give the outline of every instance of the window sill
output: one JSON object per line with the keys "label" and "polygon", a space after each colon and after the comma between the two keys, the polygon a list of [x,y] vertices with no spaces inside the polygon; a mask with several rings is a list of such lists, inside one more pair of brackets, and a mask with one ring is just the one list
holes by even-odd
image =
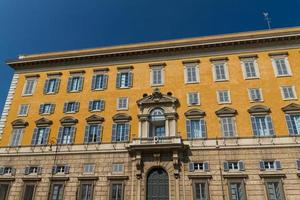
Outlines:
{"label": "window sill", "polygon": [[200,106],[200,102],[199,104],[188,104],[188,107],[199,106]]}
{"label": "window sill", "polygon": [[193,84],[199,84],[200,82],[201,81],[196,81],[194,82],[185,82],[186,85]]}
{"label": "window sill", "polygon": [[58,93],[56,92],[53,92],[49,93],[44,93],[44,95],[54,95]]}
{"label": "window sill", "polygon": [[276,75],[277,78],[286,77],[292,77],[292,75],[290,74],[286,75]]}
{"label": "window sill", "polygon": [[98,91],[104,91],[106,89],[104,88],[101,88],[97,89],[93,89],[91,90],[95,92]]}
{"label": "window sill", "polygon": [[251,77],[247,78],[243,78],[246,80],[257,80],[261,78],[259,77]]}
{"label": "window sill", "polygon": [[286,175],[282,173],[263,173],[259,174],[260,178],[286,178]]}
{"label": "window sill", "polygon": [[120,90],[125,89],[130,89],[132,87],[118,87],[115,89],[122,89]]}
{"label": "window sill", "polygon": [[33,94],[22,94],[22,97],[26,97],[33,96]]}
{"label": "window sill", "polygon": [[128,108],[121,108],[123,109],[117,108],[117,111],[128,111]]}
{"label": "window sill", "polygon": [[265,100],[261,100],[253,101],[255,100],[250,100],[250,103],[263,103],[264,101]]}
{"label": "window sill", "polygon": [[160,87],[164,86],[164,84],[151,84],[151,87]]}
{"label": "window sill", "polygon": [[218,102],[219,105],[230,104],[232,104],[231,100],[230,102]]}
{"label": "window sill", "polygon": [[225,80],[214,80],[214,82],[229,82],[229,80],[227,79],[223,79]]}
{"label": "window sill", "polygon": [[294,101],[298,100],[298,98],[283,98],[284,101]]}
{"label": "window sill", "polygon": [[82,91],[80,90],[76,91],[67,91],[67,93],[78,93]]}
{"label": "window sill", "polygon": [[91,113],[100,112],[104,111],[102,110],[90,110]]}
{"label": "window sill", "polygon": [[229,178],[233,179],[231,178],[237,178],[244,179],[248,178],[248,175],[246,174],[234,172],[235,173],[229,174],[223,174],[223,178],[231,179]]}

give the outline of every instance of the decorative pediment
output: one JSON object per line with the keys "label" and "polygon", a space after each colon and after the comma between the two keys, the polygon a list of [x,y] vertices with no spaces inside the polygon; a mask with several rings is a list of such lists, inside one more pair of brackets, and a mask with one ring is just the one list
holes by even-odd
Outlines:
{"label": "decorative pediment", "polygon": [[92,115],[86,118],[87,123],[102,123],[104,120],[104,118],[100,116],[93,114],[95,115]]}
{"label": "decorative pediment", "polygon": [[260,105],[255,105],[248,109],[248,112],[251,114],[267,114],[271,112],[270,108],[266,106]]}
{"label": "decorative pediment", "polygon": [[287,113],[291,113],[300,112],[300,105],[295,103],[292,103],[282,108],[282,112],[283,111]]}
{"label": "decorative pediment", "polygon": [[169,103],[170,104],[178,104],[178,99],[172,96],[172,93],[169,92],[168,94],[162,94],[158,88],[155,88],[152,94],[150,95],[143,95],[143,98],[137,101],[138,106],[141,107],[139,106],[152,105],[150,106],[156,105]]}
{"label": "decorative pediment", "polygon": [[41,118],[35,121],[37,127],[38,126],[49,126],[53,124],[53,121],[45,118]]}
{"label": "decorative pediment", "polygon": [[70,116],[66,117],[65,117],[60,120],[60,123],[63,125],[73,125],[79,122],[78,121],[76,118],[72,117],[68,117]]}
{"label": "decorative pediment", "polygon": [[189,110],[183,114],[187,117],[185,118],[200,118],[205,116],[205,112],[199,109],[191,109]]}
{"label": "decorative pediment", "polygon": [[112,118],[114,122],[127,122],[132,120],[132,117],[127,114],[123,113],[119,113],[115,115],[112,117]]}
{"label": "decorative pediment", "polygon": [[26,128],[24,127],[28,126],[28,122],[24,121],[26,120],[20,119],[16,119],[18,120],[15,120],[11,123],[14,128]]}
{"label": "decorative pediment", "polygon": [[237,114],[237,110],[236,110],[232,108],[226,107],[224,107],[220,109],[215,112],[217,116],[233,116]]}

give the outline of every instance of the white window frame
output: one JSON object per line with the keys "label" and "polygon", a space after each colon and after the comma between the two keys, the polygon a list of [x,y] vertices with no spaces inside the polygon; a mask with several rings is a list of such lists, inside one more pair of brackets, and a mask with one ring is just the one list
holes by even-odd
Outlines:
{"label": "white window frame", "polygon": [[[198,92],[188,92],[187,95],[187,102],[188,106],[196,106],[201,104],[200,97],[200,93]],[[190,101],[190,94],[197,94],[197,98],[198,102],[197,104],[191,104]]]}
{"label": "white window frame", "polygon": [[88,163],[84,163],[83,166],[83,174],[93,174],[95,171],[95,164]]}
{"label": "white window frame", "polygon": [[[10,146],[15,147],[20,146],[22,142],[22,140],[24,133],[24,128],[13,128],[11,133],[10,140]],[[20,131],[19,135],[20,134],[19,138],[17,142],[19,144],[15,144],[15,142],[13,146],[14,133],[15,134],[17,134],[13,131],[17,131],[18,130]]]}
{"label": "white window frame", "polygon": [[[297,100],[297,95],[296,91],[295,86],[291,86],[285,85],[287,86],[280,86],[281,95],[283,100]],[[293,93],[294,97],[292,98],[286,98],[284,95],[284,90],[283,92],[284,88],[292,88]]]}
{"label": "white window frame", "polygon": [[[216,93],[217,93],[217,100],[218,104],[230,104],[231,102],[231,95],[230,90],[218,90]],[[221,100],[220,97],[220,92],[225,92],[226,91],[228,94],[228,102],[223,102],[219,100]]]}
{"label": "white window frame", "polygon": [[[229,76],[228,65],[226,61],[214,61],[212,62],[213,72],[213,80],[216,82],[228,81],[229,80]],[[217,77],[216,70],[215,66],[220,64],[223,64],[224,66],[225,75],[225,79],[216,79]]]}
{"label": "white window frame", "polygon": [[[219,122],[222,135],[222,137],[227,138],[231,138],[238,137],[237,131],[236,118],[233,116],[223,116],[225,117],[221,116],[223,117],[219,117]],[[226,136],[223,129],[223,125],[222,120],[224,118],[231,118],[233,125],[233,135],[231,136]]]}
{"label": "white window frame", "polygon": [[[248,88],[248,96],[249,100],[251,103],[254,102],[263,102],[264,101],[263,92],[262,94],[262,89],[260,88]],[[251,90],[253,89],[258,89],[260,94],[261,98],[260,100],[253,100],[251,94]]]}
{"label": "white window frame", "polygon": [[[18,116],[22,117],[23,116],[28,116],[29,108],[30,108],[30,104],[20,104],[19,107],[18,112]],[[22,114],[20,113],[22,109],[22,106],[26,106],[27,108],[26,109],[26,113]]]}
{"label": "white window frame", "polygon": [[[257,59],[255,58],[243,58],[242,60],[241,58],[241,63],[243,74],[243,76],[245,80],[258,79],[260,78],[260,74],[259,67],[257,61]],[[245,63],[247,62],[253,62],[254,67],[256,76],[254,77],[247,77],[246,67]]]}
{"label": "white window frame", "polygon": [[[37,78],[26,78],[24,86],[22,92],[22,96],[31,96],[35,93],[37,82]],[[28,82],[26,82],[30,80],[33,80],[34,82],[31,93],[29,94],[25,94],[26,89]]]}
{"label": "white window frame", "polygon": [[[129,98],[127,97],[118,97],[117,100],[117,110],[128,110]],[[126,99],[126,107],[122,108],[119,107],[119,101],[122,99]]]}
{"label": "white window frame", "polygon": [[[152,66],[150,70],[150,85],[153,86],[160,86],[164,85],[165,81],[165,69],[163,68],[166,68],[162,65],[160,66]],[[161,83],[155,84],[152,82],[154,81],[153,78],[153,71],[156,70],[160,70],[161,72]]]}
{"label": "white window frame", "polygon": [[112,166],[112,173],[119,174],[124,173],[125,169],[125,167],[124,163],[113,163]]}
{"label": "white window frame", "polygon": [[[292,73],[290,65],[288,60],[288,56],[284,55],[279,55],[277,56],[272,56],[271,59],[274,72],[276,78],[277,77],[281,77],[292,76]],[[274,62],[278,59],[284,59],[286,67],[287,67],[287,72],[288,74],[283,75],[279,75],[278,72],[276,64],[276,62]]]}
{"label": "white window frame", "polygon": [[[199,64],[197,63],[188,63],[184,64],[184,79],[186,84],[200,83],[198,82],[200,82],[199,69]],[[196,78],[196,80],[194,81],[188,81],[188,68],[195,68]]]}

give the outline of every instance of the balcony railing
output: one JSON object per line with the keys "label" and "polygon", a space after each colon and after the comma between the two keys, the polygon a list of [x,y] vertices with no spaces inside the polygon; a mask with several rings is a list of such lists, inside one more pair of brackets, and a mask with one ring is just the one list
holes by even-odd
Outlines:
{"label": "balcony railing", "polygon": [[167,137],[162,137],[154,136],[156,137],[148,138],[133,138],[132,143],[132,145],[145,145],[166,144],[182,144],[182,140],[181,137],[177,136]]}

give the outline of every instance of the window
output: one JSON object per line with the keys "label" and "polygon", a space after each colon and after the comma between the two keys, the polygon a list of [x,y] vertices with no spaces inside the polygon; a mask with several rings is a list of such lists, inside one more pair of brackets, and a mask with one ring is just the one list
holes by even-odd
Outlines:
{"label": "window", "polygon": [[110,200],[123,200],[123,182],[113,182],[111,183],[110,196]]}
{"label": "window", "polygon": [[191,105],[199,105],[200,103],[200,96],[198,92],[192,92],[188,93],[188,104]]}
{"label": "window", "polygon": [[55,105],[56,104],[46,103],[45,104],[41,104],[39,110],[39,114],[41,115],[48,114],[52,114],[54,113]]}
{"label": "window", "polygon": [[2,182],[1,180],[0,185],[0,200],[7,200],[9,195],[10,185],[10,183],[8,182]]}
{"label": "window", "polygon": [[56,165],[54,166],[53,166],[52,170],[52,174],[59,174],[57,173],[64,174],[68,174],[69,172],[70,166],[68,165]]}
{"label": "window", "polygon": [[124,171],[124,164],[116,163],[112,165],[112,172],[115,173],[123,173]]}
{"label": "window", "polygon": [[274,179],[274,180],[270,179],[271,180],[265,180],[265,183],[267,192],[268,200],[284,200],[285,198],[284,191],[283,193],[283,188],[281,180],[278,180]]}
{"label": "window", "polygon": [[274,132],[271,117],[268,115],[259,115],[255,116],[251,116],[252,129],[253,131],[254,136],[270,136],[274,135]]}
{"label": "window", "polygon": [[282,76],[290,76],[292,75],[288,61],[287,57],[274,57],[273,59],[272,57],[272,62],[275,74],[275,76],[279,77]]}
{"label": "window", "polygon": [[19,107],[18,116],[27,116],[29,108],[29,104],[21,104]]}
{"label": "window", "polygon": [[219,104],[231,103],[230,92],[229,90],[220,90],[218,91],[217,92],[217,99]]}
{"label": "window", "polygon": [[228,80],[228,77],[227,64],[223,62],[215,62],[217,63],[213,63],[214,73],[213,72],[214,76],[214,80],[217,81],[223,81]]}
{"label": "window", "polygon": [[66,102],[64,105],[64,113],[74,113],[79,111],[79,107],[80,103],[78,102],[73,101],[71,102]]}
{"label": "window", "polygon": [[23,132],[23,128],[14,128],[12,132],[10,143],[10,146],[20,146]]}
{"label": "window", "polygon": [[262,92],[260,88],[250,88],[249,90],[248,88],[249,98],[251,102],[254,102],[263,101],[263,99]]}
{"label": "window", "polygon": [[208,186],[207,181],[201,181],[195,180],[193,183],[193,189],[194,199],[197,200],[207,200],[209,199],[208,190]]}
{"label": "window", "polygon": [[42,168],[37,166],[29,166],[25,168],[25,175],[34,174],[41,174],[42,170]]}
{"label": "window", "polygon": [[79,194],[79,200],[92,200],[93,198],[93,181],[81,181],[80,185]]}
{"label": "window", "polygon": [[189,170],[190,172],[199,171],[209,171],[209,166],[208,162],[190,162],[189,165]]}
{"label": "window", "polygon": [[50,200],[63,200],[64,188],[64,182],[53,182],[51,185],[51,187]]}
{"label": "window", "polygon": [[129,139],[130,125],[126,123],[116,123],[118,124],[113,124],[112,133],[112,142],[128,141]]}
{"label": "window", "polygon": [[33,200],[34,198],[36,187],[36,183],[32,183],[28,182],[30,183],[25,183],[24,185],[23,198],[21,199],[26,200]]}
{"label": "window", "polygon": [[35,128],[34,130],[31,144],[34,145],[43,145],[47,144],[50,130],[50,128],[46,127],[38,127],[40,128]]}
{"label": "window", "polygon": [[35,78],[30,78],[26,79],[22,94],[24,95],[22,96],[28,96],[33,94],[36,86],[37,79]]}
{"label": "window", "polygon": [[186,121],[187,135],[189,139],[205,138],[206,136],[206,129],[205,120],[203,119],[187,119]]}
{"label": "window", "polygon": [[188,83],[195,83],[199,82],[199,69],[197,63],[189,63],[185,64],[185,82]]}
{"label": "window", "polygon": [[222,164],[224,164],[224,171],[243,171],[244,169],[244,162],[242,161],[226,161]]}
{"label": "window", "polygon": [[246,59],[242,60],[242,66],[244,77],[244,79],[252,79],[259,78],[259,73],[258,66],[255,59]]}
{"label": "window", "polygon": [[152,86],[156,86],[163,85],[164,83],[164,71],[163,66],[154,66],[156,67],[151,67],[150,80]]}
{"label": "window", "polygon": [[44,87],[44,94],[53,94],[58,92],[60,83],[60,79],[58,78],[50,78],[46,80]]}
{"label": "window", "polygon": [[220,118],[221,124],[221,129],[224,137],[234,137],[236,134],[235,124],[235,120],[234,117],[222,117]]}
{"label": "window", "polygon": [[92,90],[103,90],[107,88],[107,84],[108,76],[105,74],[95,74],[94,76],[93,74],[92,85]]}
{"label": "window", "polygon": [[133,75],[131,71],[125,70],[120,70],[117,75],[116,86],[118,88],[127,88],[132,87],[132,83]]}
{"label": "window", "polygon": [[72,144],[74,140],[74,137],[76,129],[74,126],[62,126],[61,128],[60,126],[57,142],[59,144]]}
{"label": "window", "polygon": [[117,110],[124,110],[128,109],[128,98],[126,97],[119,97],[117,100]]}
{"label": "window", "polygon": [[229,192],[230,200],[245,200],[246,198],[246,193],[244,184],[243,180],[229,180],[228,183],[229,188]]}
{"label": "window", "polygon": [[294,86],[282,86],[281,88],[281,92],[283,100],[290,100],[297,99],[295,88]]}
{"label": "window", "polygon": [[296,135],[300,134],[300,114],[287,114],[285,115],[286,117],[286,121],[288,128],[290,136],[291,135]]}
{"label": "window", "polygon": [[88,174],[94,173],[95,168],[95,164],[84,164],[83,167],[83,173]]}
{"label": "window", "polygon": [[101,141],[102,126],[98,124],[90,124],[86,126],[85,133],[84,143],[100,143]]}
{"label": "window", "polygon": [[89,111],[93,111],[91,112],[98,111],[103,111],[104,109],[104,104],[105,104],[103,100],[92,100],[94,101],[90,101],[89,104]]}
{"label": "window", "polygon": [[76,75],[77,76],[73,76],[69,77],[68,82],[67,91],[70,92],[77,92],[82,91],[83,87],[84,79],[80,74],[80,76]]}
{"label": "window", "polygon": [[260,161],[260,170],[264,171],[265,170],[279,170],[281,169],[281,165],[280,161],[276,160],[268,161],[268,160],[266,161]]}
{"label": "window", "polygon": [[14,175],[16,171],[16,169],[12,167],[6,166],[4,167],[0,167],[0,175]]}

